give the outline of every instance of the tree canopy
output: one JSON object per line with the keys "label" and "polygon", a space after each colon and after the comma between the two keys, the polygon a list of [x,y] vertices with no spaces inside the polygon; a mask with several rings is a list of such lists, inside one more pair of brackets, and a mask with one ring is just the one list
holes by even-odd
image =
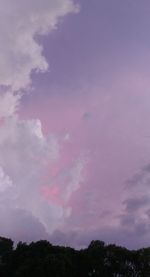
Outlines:
{"label": "tree canopy", "polygon": [[76,250],[70,247],[56,246],[52,245],[50,242],[43,240],[27,244],[20,241],[14,249],[13,247],[13,240],[1,237],[0,238],[0,276],[3,277],[89,277],[142,277],[150,277],[150,247],[137,250],[129,250],[123,247],[117,246],[113,244],[106,245],[103,241],[92,241],[86,249]]}

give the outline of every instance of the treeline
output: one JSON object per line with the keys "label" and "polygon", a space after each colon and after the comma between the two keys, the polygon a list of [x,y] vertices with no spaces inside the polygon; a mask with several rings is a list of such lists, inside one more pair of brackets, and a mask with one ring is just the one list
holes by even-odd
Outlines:
{"label": "treeline", "polygon": [[86,249],[78,250],[69,247],[55,246],[47,241],[43,241],[33,242],[29,244],[19,242],[16,248],[13,247],[13,240],[0,237],[0,277],[89,277],[122,277],[120,276],[129,277],[150,277],[150,247],[132,251],[112,244],[108,245],[101,241],[92,241]]}

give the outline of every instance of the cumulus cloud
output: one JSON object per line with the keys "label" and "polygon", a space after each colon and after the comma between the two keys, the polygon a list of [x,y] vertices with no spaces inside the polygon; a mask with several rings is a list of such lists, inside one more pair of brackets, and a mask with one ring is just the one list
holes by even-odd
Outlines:
{"label": "cumulus cloud", "polygon": [[21,182],[22,183],[26,184],[29,177],[34,184],[36,182],[31,179],[34,178],[34,174],[37,170],[40,173],[41,166],[58,158],[59,149],[59,145],[56,137],[53,136],[45,137],[42,132],[40,120],[21,120],[17,117],[13,117],[5,120],[2,124],[0,130],[0,163],[3,168],[11,178],[16,180],[18,176],[24,176]]}
{"label": "cumulus cloud", "polygon": [[[0,119],[0,161],[0,233],[5,236],[10,236],[16,239],[33,240],[39,239],[45,237],[64,224],[66,218],[70,215],[71,211],[68,202],[73,192],[77,189],[83,180],[82,175],[84,164],[84,159],[80,158],[75,159],[72,163],[64,169],[58,171],[55,177],[51,173],[51,165],[59,161],[61,153],[60,149],[61,143],[67,143],[71,137],[68,133],[64,140],[53,134],[45,136],[42,130],[41,120],[37,119],[30,119],[24,120],[19,118],[17,111],[23,94],[27,91],[32,84],[32,72],[45,72],[48,68],[48,64],[43,54],[43,48],[39,41],[39,36],[47,34],[57,27],[57,25],[61,18],[71,12],[77,12],[79,8],[72,0],[29,0],[25,1],[21,0],[0,0],[0,33],[1,37],[0,52]],[[44,180],[47,175],[48,186],[45,188]],[[57,186],[54,184],[57,180]]]}
{"label": "cumulus cloud", "polygon": [[[78,12],[78,6],[74,4],[72,0],[29,0],[25,1],[21,0],[16,0],[12,2],[11,0],[0,0],[0,33],[1,37],[0,50],[0,81],[1,91],[5,90],[6,96],[1,96],[0,115],[6,116],[8,110],[8,116],[16,110],[18,99],[18,94],[14,94],[14,91],[19,91],[25,89],[31,85],[31,74],[33,71],[40,72],[45,72],[48,68],[48,64],[43,54],[43,48],[38,41],[38,36],[46,34],[56,28],[58,21],[59,23],[60,18],[71,12]],[[10,90],[7,92],[6,88]],[[9,94],[11,90],[12,94]]]}
{"label": "cumulus cloud", "polygon": [[[33,226],[39,224],[44,231],[42,237],[53,232],[57,228],[61,227],[65,223],[65,219],[70,216],[71,210],[68,202],[74,191],[78,189],[83,179],[82,172],[84,168],[85,162],[82,157],[76,160],[64,169],[58,171],[56,176],[51,175],[51,165],[58,162],[60,158],[60,139],[53,135],[45,136],[42,131],[41,122],[38,120],[22,120],[17,117],[6,118],[1,125],[0,132],[0,208],[2,212],[0,218],[0,232],[7,231],[4,227],[9,223],[9,229],[15,239],[17,235],[15,227],[16,223],[21,225],[27,222],[31,227],[31,234],[26,236],[26,240],[31,236],[33,240],[34,229],[31,223],[33,218]],[[47,175],[46,181],[48,184],[46,187],[44,182]],[[25,235],[23,231],[23,239]],[[15,215],[17,217],[14,221]],[[20,239],[21,234],[20,232],[19,237]]]}
{"label": "cumulus cloud", "polygon": [[[59,152],[59,145],[56,138],[53,136],[45,137],[42,132],[41,125],[39,120],[21,120],[16,117],[5,119],[0,129],[0,153],[1,175],[1,187],[3,190],[0,196],[1,210],[7,205],[10,210],[21,209],[29,212],[38,218],[38,214],[36,214],[37,208],[40,204],[40,187],[44,173],[45,173],[46,165],[51,163],[58,158]],[[6,221],[10,219],[5,217]]]}
{"label": "cumulus cloud", "polygon": [[12,92],[8,91],[6,92],[2,92],[0,95],[0,118],[8,117],[13,115],[16,111],[19,105],[19,104],[21,97],[21,93],[18,93],[16,94]]}

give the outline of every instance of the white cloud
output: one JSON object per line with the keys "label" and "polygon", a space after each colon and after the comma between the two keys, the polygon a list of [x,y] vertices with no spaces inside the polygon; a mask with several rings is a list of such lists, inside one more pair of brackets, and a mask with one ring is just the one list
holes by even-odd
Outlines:
{"label": "white cloud", "polygon": [[16,112],[19,105],[19,102],[21,98],[21,93],[14,94],[14,93],[8,91],[6,92],[4,94],[4,92],[0,94],[0,118],[3,117],[8,117],[12,115]]}
{"label": "white cloud", "polygon": [[[21,120],[17,117],[6,118],[1,126],[0,131],[0,166],[1,164],[0,173],[0,206],[1,210],[9,209],[10,213],[5,213],[5,222],[10,221],[9,214],[17,214],[19,210],[21,215],[28,214],[28,219],[36,218],[46,231],[48,233],[52,233],[57,228],[58,228],[64,224],[65,220],[70,214],[70,209],[67,203],[72,194],[79,186],[82,180],[82,173],[84,162],[82,159],[75,161],[71,166],[66,168],[63,172],[59,171],[56,179],[59,187],[60,197],[65,205],[57,203],[54,203],[50,198],[48,202],[42,193],[41,189],[43,185],[44,176],[47,175],[47,168],[51,166],[53,163],[58,161],[60,157],[59,146],[61,142],[53,135],[46,137],[44,135],[41,128],[41,124],[39,120]],[[54,186],[55,181],[51,173],[49,172],[48,182],[50,188]],[[0,223],[4,221],[2,214],[0,218]],[[15,220],[12,224],[12,231],[14,229]],[[23,217],[19,219],[21,224],[24,219]],[[0,225],[0,232],[3,230]]]}
{"label": "white cloud", "polygon": [[[65,218],[70,215],[70,208],[67,203],[72,194],[79,186],[82,180],[82,172],[84,163],[81,158],[75,162],[63,172],[58,172],[57,178],[60,192],[65,205],[61,205],[52,201],[48,201],[44,197],[41,190],[44,178],[47,174],[48,167],[59,160],[60,156],[60,143],[70,140],[68,133],[62,141],[55,135],[44,136],[40,120],[36,119],[31,119],[25,120],[19,119],[17,112],[22,96],[28,89],[32,83],[31,76],[32,72],[45,72],[48,68],[48,64],[43,54],[43,49],[38,40],[38,35],[44,35],[56,28],[60,18],[71,12],[78,12],[78,6],[74,4],[72,0],[0,0],[0,35],[1,39],[0,48],[0,118],[4,117],[0,126],[0,234],[9,235],[16,239],[38,239],[51,233],[60,226],[64,224]],[[52,188],[54,179],[53,178],[49,172],[48,182]],[[17,226],[23,226],[23,228],[19,227],[20,232],[19,234]]]}
{"label": "white cloud", "polygon": [[0,192],[2,192],[6,190],[8,188],[12,186],[12,182],[8,175],[5,174],[3,170],[4,169],[0,167]]}
{"label": "white cloud", "polygon": [[[10,92],[4,97],[0,95],[1,104],[0,107],[0,116],[7,116],[7,109],[8,111],[8,116],[14,113],[19,99],[17,94],[13,93],[15,91],[26,89],[31,85],[31,73],[34,71],[45,72],[48,68],[48,64],[43,54],[43,48],[38,41],[37,36],[46,34],[56,28],[58,22],[60,18],[71,12],[76,12],[79,8],[75,5],[74,5],[72,0],[14,0],[13,2],[10,0],[0,0],[0,35],[1,39],[0,46],[0,80],[1,92],[3,87],[6,91],[6,87],[12,92],[11,96]],[[10,106],[8,109],[8,103]]]}
{"label": "white cloud", "polygon": [[[13,171],[15,177],[23,171],[22,173],[27,175],[33,170],[32,176],[34,172],[34,167],[36,164],[36,169],[40,168],[44,164],[48,161],[49,162],[54,160],[58,158],[59,149],[59,145],[56,138],[54,136],[46,137],[42,134],[41,123],[39,120],[20,120],[19,120],[18,116],[6,119],[1,126],[0,131],[0,163],[3,167],[7,169],[8,174]],[[22,182],[26,182],[26,180],[22,180]]]}
{"label": "white cloud", "polygon": [[84,169],[86,161],[84,161],[86,160],[82,157],[73,163],[73,165],[69,168],[71,169],[67,169],[67,171],[62,173],[59,177],[60,178],[61,178],[62,183],[63,187],[62,190],[62,194],[63,198],[67,201],[69,199],[73,192],[77,190],[80,186],[84,179],[82,173]]}

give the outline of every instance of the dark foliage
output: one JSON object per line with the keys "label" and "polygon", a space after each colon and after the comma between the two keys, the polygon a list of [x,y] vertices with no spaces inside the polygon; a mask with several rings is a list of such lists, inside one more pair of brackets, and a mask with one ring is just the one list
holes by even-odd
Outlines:
{"label": "dark foliage", "polygon": [[145,248],[135,251],[129,251],[128,249],[114,245],[107,245],[102,241],[92,241],[87,249],[75,250],[69,247],[54,246],[47,241],[43,241],[33,242],[28,245],[25,243],[19,242],[16,248],[14,250],[12,240],[0,237],[0,277],[89,277],[141,277],[150,277],[150,248]]}

